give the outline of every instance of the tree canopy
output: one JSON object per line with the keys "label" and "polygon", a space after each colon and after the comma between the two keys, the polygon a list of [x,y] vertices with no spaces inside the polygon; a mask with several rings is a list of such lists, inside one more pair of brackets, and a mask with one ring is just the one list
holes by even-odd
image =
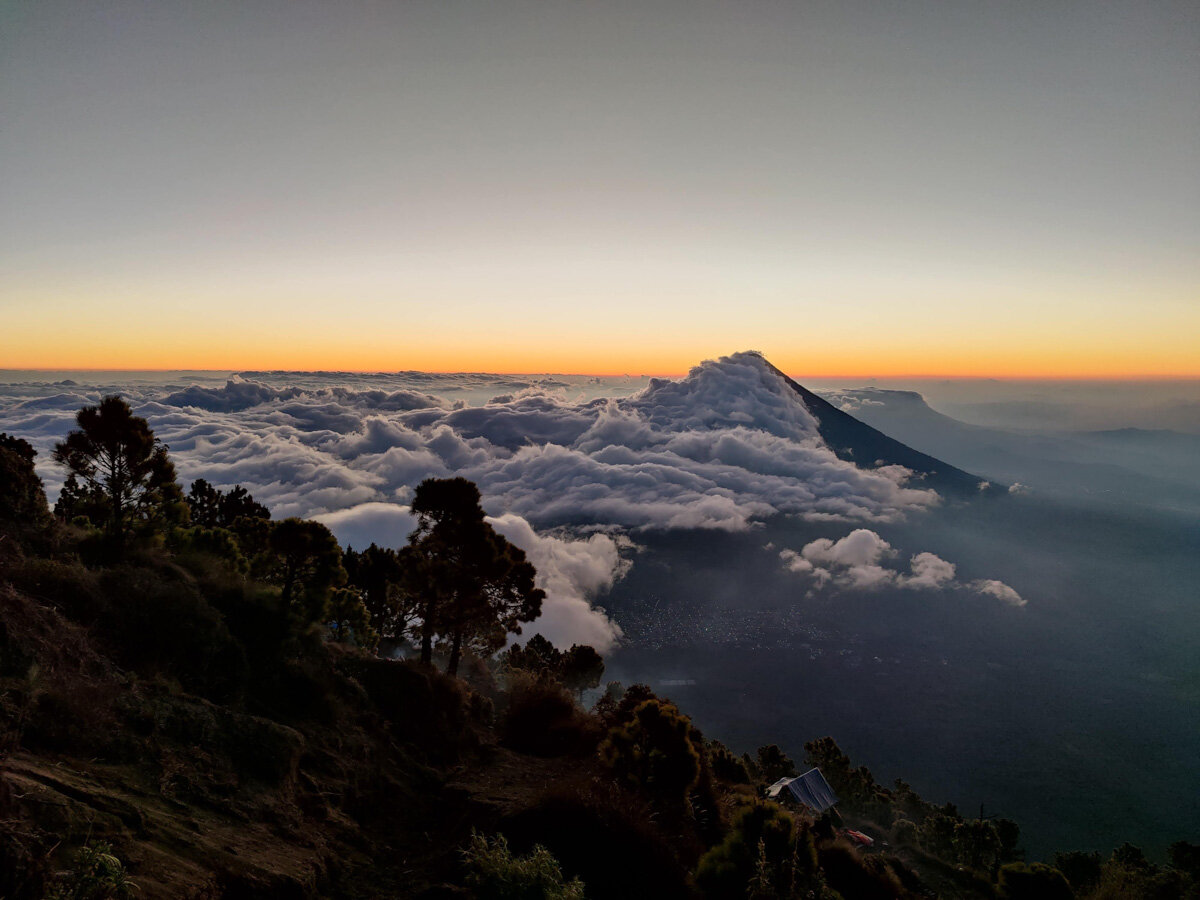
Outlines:
{"label": "tree canopy", "polygon": [[270,519],[270,512],[263,504],[259,503],[240,484],[227,491],[221,491],[204,479],[198,479],[192,483],[187,498],[192,524],[208,528],[221,528],[232,529],[241,518],[260,519]]}
{"label": "tree canopy", "polygon": [[284,611],[292,613],[306,623],[319,622],[327,613],[330,595],[333,589],[345,583],[346,573],[342,566],[340,549],[333,535],[326,526],[315,521],[289,518],[272,525],[269,537],[270,557],[267,578],[281,587],[280,599]]}
{"label": "tree canopy", "polygon": [[27,531],[44,527],[49,522],[49,513],[42,483],[34,468],[36,450],[25,440],[0,433],[0,530],[7,532],[15,530]]}
{"label": "tree canopy", "polygon": [[185,521],[187,514],[181,490],[165,445],[155,437],[146,420],[133,414],[127,402],[117,395],[108,395],[97,406],[85,406],[76,415],[77,428],[54,447],[53,459],[69,470],[69,476],[55,511],[68,518],[84,515],[103,528],[118,555],[136,528]]}
{"label": "tree canopy", "polygon": [[411,507],[419,522],[400,554],[400,563],[409,571],[421,621],[421,660],[431,664],[434,635],[442,637],[448,651],[447,673],[455,675],[464,650],[471,649],[487,657],[503,646],[507,633],[520,633],[520,625],[539,616],[545,593],[534,585],[536,572],[521,549],[508,542],[486,522],[478,488],[466,478],[426,479],[417,486]]}
{"label": "tree canopy", "polygon": [[380,638],[395,641],[403,638],[417,615],[417,590],[410,573],[402,564],[398,552],[372,543],[365,551],[357,552],[348,548],[343,554],[342,563],[347,573],[348,589],[356,592],[370,616],[371,623]]}

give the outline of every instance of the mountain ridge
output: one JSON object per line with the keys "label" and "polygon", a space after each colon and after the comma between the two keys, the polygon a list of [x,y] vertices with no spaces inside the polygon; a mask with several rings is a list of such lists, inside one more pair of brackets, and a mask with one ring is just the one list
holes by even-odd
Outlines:
{"label": "mountain ridge", "polygon": [[862,468],[880,464],[904,466],[918,475],[924,484],[951,495],[964,496],[1002,492],[1006,486],[994,484],[903,443],[842,410],[800,384],[764,359],[764,363],[798,394],[817,422],[822,439],[838,457]]}

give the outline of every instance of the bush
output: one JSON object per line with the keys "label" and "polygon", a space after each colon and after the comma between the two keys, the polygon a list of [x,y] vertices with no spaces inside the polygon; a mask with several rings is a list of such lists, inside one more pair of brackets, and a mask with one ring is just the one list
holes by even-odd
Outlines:
{"label": "bush", "polygon": [[797,774],[796,769],[791,759],[775,744],[757,748],[756,762],[761,778],[768,783],[773,783],[782,778],[793,777]]}
{"label": "bush", "polygon": [[921,849],[948,862],[954,862],[957,858],[954,842],[956,826],[959,824],[957,819],[941,813],[937,813],[926,818],[918,830],[918,838]]}
{"label": "bush", "polygon": [[673,802],[683,804],[701,775],[700,752],[692,738],[691,721],[673,705],[665,701],[647,700],[638,706],[629,721],[611,729],[599,749],[601,761],[621,779],[632,786],[641,787]]}
{"label": "bush", "polygon": [[894,821],[892,825],[891,835],[894,844],[902,846],[917,846],[919,835],[917,825],[910,820],[901,818]]}
{"label": "bush", "polygon": [[1074,890],[1078,893],[1085,892],[1099,883],[1102,870],[1102,859],[1099,852],[1070,851],[1057,853],[1054,857],[1054,868],[1062,872]]}
{"label": "bush", "polygon": [[648,685],[637,683],[624,690],[618,682],[611,682],[607,687],[605,694],[598,700],[594,708],[595,715],[599,716],[605,728],[612,728],[627,722],[632,716],[637,707],[648,700],[655,700],[659,699]]}
{"label": "bush", "polygon": [[983,820],[960,821],[955,827],[952,842],[958,862],[967,868],[992,874],[999,861],[1001,852],[1001,844],[995,828],[991,823]]}
{"label": "bush", "polygon": [[510,682],[507,704],[500,721],[500,733],[503,744],[517,751],[548,757],[592,752],[599,739],[599,724],[577,706],[572,696],[561,685],[520,672],[514,672]]}
{"label": "bush", "polygon": [[9,570],[9,577],[14,587],[33,598],[54,607],[67,617],[84,625],[92,625],[109,611],[109,599],[101,592],[96,575],[76,563],[44,559],[28,559]]}
{"label": "bush", "polygon": [[105,842],[87,843],[77,852],[72,869],[59,877],[47,893],[46,900],[109,900],[113,898],[129,898],[136,895],[139,887],[128,879],[123,865],[113,852],[112,847]]}
{"label": "bush", "polygon": [[653,826],[654,812],[642,799],[611,784],[591,784],[576,792],[553,792],[505,822],[503,830],[515,848],[525,849],[541,843],[555,855],[568,875],[583,879],[589,897],[656,900],[665,897],[683,897],[688,895],[688,872],[676,855],[688,850],[678,836],[668,837]]}
{"label": "bush", "polygon": [[708,747],[708,753],[712,774],[719,780],[735,784],[749,784],[752,778],[743,761],[719,741],[711,741]]}
{"label": "bush", "polygon": [[429,760],[435,762],[454,762],[460,753],[472,746],[473,739],[469,724],[468,699],[461,683],[432,669],[409,662],[387,660],[356,654],[344,654],[337,662],[338,669],[358,683],[381,715],[386,719],[396,737],[421,749]]}
{"label": "bush", "polygon": [[577,879],[564,881],[559,864],[552,854],[542,846],[535,845],[530,855],[514,857],[509,850],[506,839],[499,835],[491,840],[473,831],[468,848],[463,852],[468,884],[475,889],[481,900],[584,900],[584,884]]}
{"label": "bush", "polygon": [[1041,863],[1012,863],[1001,867],[998,882],[1002,895],[1009,900],[1072,900],[1074,894],[1069,883],[1062,873],[1056,869]]}
{"label": "bush", "polygon": [[864,861],[857,851],[843,839],[821,846],[819,854],[821,865],[830,886],[844,897],[859,900],[890,900],[904,895],[904,889],[897,875],[881,860]]}
{"label": "bush", "polygon": [[710,850],[699,861],[696,871],[696,883],[707,897],[720,898],[743,896],[758,867],[760,856],[765,858],[766,876],[777,893],[782,893],[791,881],[795,838],[795,826],[792,817],[781,807],[773,803],[757,802],[740,809],[735,815],[729,831],[723,842]]}

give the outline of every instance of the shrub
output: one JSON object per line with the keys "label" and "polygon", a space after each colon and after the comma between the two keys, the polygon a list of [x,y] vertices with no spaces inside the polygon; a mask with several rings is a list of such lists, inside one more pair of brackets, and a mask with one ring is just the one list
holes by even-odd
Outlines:
{"label": "shrub", "polygon": [[711,741],[707,749],[712,773],[719,780],[735,784],[747,784],[751,782],[751,777],[743,761],[719,741]]}
{"label": "shrub", "polygon": [[46,900],[109,900],[113,898],[129,898],[137,893],[139,887],[128,879],[123,865],[113,852],[111,845],[101,842],[84,844],[77,853],[71,870],[63,874],[51,887],[46,896]]}
{"label": "shrub", "polygon": [[918,842],[918,827],[910,820],[901,818],[893,821],[891,834],[893,843],[903,846],[915,846]]}
{"label": "shrub", "polygon": [[692,849],[676,835],[667,836],[653,825],[654,812],[643,799],[610,783],[588,784],[578,791],[550,793],[508,820],[502,828],[515,849],[526,849],[540,843],[552,852],[568,875],[580,877],[586,884],[588,897],[618,897],[627,900],[688,896],[688,871],[676,856]]}
{"label": "shrub", "polygon": [[1168,849],[1169,856],[1172,867],[1186,874],[1195,880],[1200,881],[1200,845],[1180,840],[1171,844]]}
{"label": "shrub", "polygon": [[474,888],[481,900],[584,900],[584,884],[576,878],[565,882],[558,862],[550,852],[537,844],[528,856],[513,856],[504,837],[500,834],[492,840],[473,831],[468,848],[463,851],[467,874],[467,883]]}
{"label": "shrub", "polygon": [[921,848],[927,852],[944,860],[952,862],[957,858],[954,844],[955,830],[959,820],[942,813],[937,813],[926,818],[918,830],[918,838]]}
{"label": "shrub", "polygon": [[1000,858],[1001,844],[995,828],[991,823],[983,820],[962,821],[955,826],[952,842],[958,861],[967,868],[992,873]]}
{"label": "shrub", "polygon": [[386,720],[397,737],[420,748],[430,760],[448,762],[456,760],[461,752],[471,746],[472,736],[469,726],[468,699],[461,683],[432,669],[413,663],[346,654],[336,664],[342,673],[352,678],[363,688],[371,702]]}
{"label": "shrub", "polygon": [[605,728],[610,728],[623,724],[631,718],[636,708],[646,701],[659,699],[648,685],[637,683],[624,690],[618,682],[612,682],[607,686],[606,693],[597,701],[594,711],[600,717]]}
{"label": "shrub", "polygon": [[123,566],[103,571],[100,577],[101,588],[108,599],[107,612],[101,623],[103,635],[119,663],[144,675],[166,674],[177,678],[189,690],[215,700],[227,700],[237,695],[245,684],[247,666],[244,652],[229,632],[220,615],[200,594],[192,581],[178,571]]}
{"label": "shrub", "polygon": [[898,877],[882,860],[875,858],[864,860],[850,844],[842,839],[821,846],[819,855],[821,865],[830,886],[844,897],[859,900],[889,900],[904,895],[904,889]]}
{"label": "shrub", "polygon": [[1074,890],[1079,893],[1085,892],[1099,883],[1102,869],[1102,860],[1099,852],[1070,851],[1057,853],[1054,857],[1054,868],[1062,872]]}
{"label": "shrub", "polygon": [[523,752],[550,757],[576,753],[587,753],[594,749],[599,738],[599,724],[579,708],[570,694],[560,684],[534,677],[524,672],[515,672],[511,679],[507,705],[500,721],[501,741],[508,747]]}
{"label": "shrub", "polygon": [[1041,863],[1011,863],[1001,867],[998,882],[1002,895],[1010,900],[1072,900],[1074,893],[1063,873],[1054,868]]}
{"label": "shrub", "polygon": [[758,748],[756,760],[761,779],[769,783],[773,783],[781,778],[792,777],[797,774],[795,766],[791,759],[775,744]]}
{"label": "shrub", "polygon": [[646,789],[668,800],[683,804],[701,774],[700,751],[693,740],[690,720],[672,704],[657,700],[647,700],[638,706],[626,722],[611,729],[599,749],[601,761],[626,783]]}
{"label": "shrub", "polygon": [[742,896],[756,872],[761,856],[765,861],[766,877],[777,892],[783,892],[793,876],[793,857],[796,837],[794,821],[783,808],[774,803],[758,802],[739,809],[724,840],[701,857],[696,870],[696,883],[707,897],[718,898]]}

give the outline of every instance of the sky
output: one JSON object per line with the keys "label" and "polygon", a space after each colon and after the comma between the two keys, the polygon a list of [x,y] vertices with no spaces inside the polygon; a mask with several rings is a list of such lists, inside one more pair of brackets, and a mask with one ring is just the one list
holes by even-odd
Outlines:
{"label": "sky", "polygon": [[796,376],[1200,377],[1200,7],[1194,3],[674,2],[28,2],[5,0],[0,18],[0,368],[321,369],[682,374],[699,360],[753,347]]}

